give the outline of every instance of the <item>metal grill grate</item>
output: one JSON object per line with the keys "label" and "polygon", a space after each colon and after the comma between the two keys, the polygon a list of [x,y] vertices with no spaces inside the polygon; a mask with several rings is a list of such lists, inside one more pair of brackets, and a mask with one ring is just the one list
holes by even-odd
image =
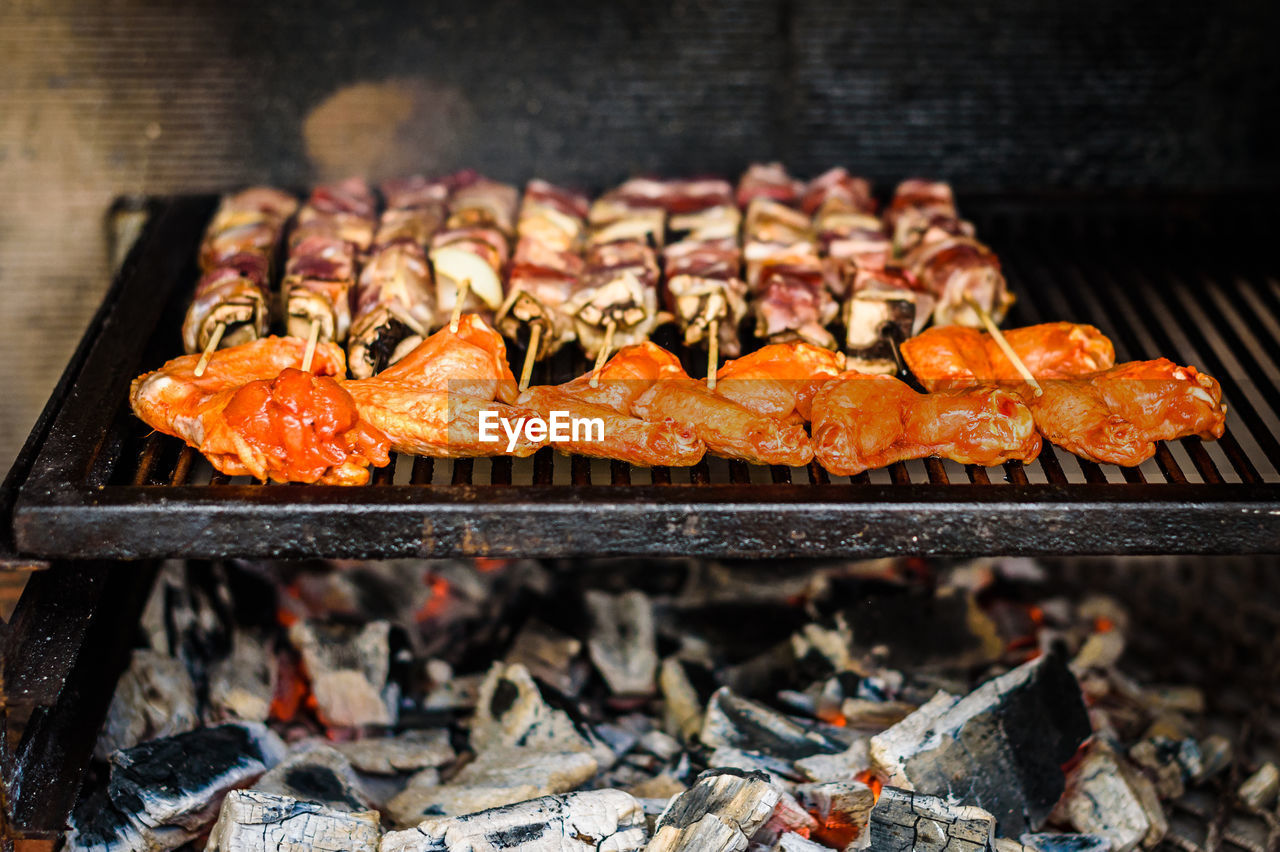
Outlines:
{"label": "metal grill grate", "polygon": [[[1119,360],[1163,356],[1204,369],[1220,380],[1229,409],[1227,436],[1214,444],[1191,439],[1161,445],[1155,457],[1134,470],[1088,462],[1048,445],[1036,463],[984,468],[933,459],[902,463],[851,477],[832,476],[820,468],[764,468],[712,457],[689,469],[647,469],[541,451],[530,459],[434,460],[399,456],[364,489],[267,485],[215,473],[199,455],[168,436],[147,435],[125,401],[129,379],[177,353],[179,325],[194,275],[193,253],[213,199],[187,198],[163,203],[106,306],[102,327],[92,328],[86,360],[56,408],[15,509],[15,539],[20,552],[47,557],[259,556],[556,555],[620,553],[787,556],[928,553],[1280,552],[1280,286],[1260,243],[1234,225],[1254,220],[1240,206],[1172,205],[983,199],[965,206],[1000,255],[1018,299],[1008,325],[1063,319],[1093,323],[1115,341]],[[535,381],[562,381],[587,369],[582,357],[567,354],[535,370]],[[700,352],[681,352],[691,375],[706,372]]]}

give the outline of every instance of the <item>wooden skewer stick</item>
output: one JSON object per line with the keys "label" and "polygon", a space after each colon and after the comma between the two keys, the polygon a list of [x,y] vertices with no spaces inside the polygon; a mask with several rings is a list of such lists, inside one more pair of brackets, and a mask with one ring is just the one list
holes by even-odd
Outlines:
{"label": "wooden skewer stick", "polygon": [[593,388],[599,387],[599,373],[609,356],[612,345],[612,341],[616,328],[616,319],[610,318],[607,322],[604,342],[598,354],[589,384]]}
{"label": "wooden skewer stick", "polygon": [[226,330],[226,323],[218,322],[213,331],[194,370],[194,374],[196,378],[203,376],[213,353],[217,349]]}
{"label": "wooden skewer stick", "polygon": [[471,280],[468,278],[464,279],[456,294],[456,298],[449,327],[451,333],[457,333],[459,326],[463,305],[470,292]]}
{"label": "wooden skewer stick", "polygon": [[319,318],[312,319],[301,369],[304,372],[310,372],[315,352],[318,342],[321,323]]}
{"label": "wooden skewer stick", "polygon": [[389,315],[403,324],[416,334],[423,337],[427,336],[426,330],[419,321],[408,312],[403,306],[396,302],[391,302],[387,304],[387,310]]}
{"label": "wooden skewer stick", "polygon": [[965,300],[978,315],[984,325],[1002,351],[1022,377],[1034,390],[1036,397],[1043,395],[1043,389],[1002,333],[989,314],[971,294],[965,293]]}
{"label": "wooden skewer stick", "polygon": [[709,390],[715,390],[717,381],[716,373],[718,368],[719,352],[718,330],[719,318],[712,318],[708,325],[709,342],[708,355],[707,386]]}
{"label": "wooden skewer stick", "polygon": [[542,323],[535,323],[531,327],[529,346],[525,357],[518,389],[522,393],[528,388],[531,377],[532,368],[536,358],[542,332]]}

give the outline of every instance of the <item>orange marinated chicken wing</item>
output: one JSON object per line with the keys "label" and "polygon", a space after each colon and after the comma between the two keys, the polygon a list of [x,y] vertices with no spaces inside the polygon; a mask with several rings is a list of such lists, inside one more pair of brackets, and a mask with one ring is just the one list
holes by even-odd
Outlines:
{"label": "orange marinated chicken wing", "polygon": [[[924,387],[931,390],[972,386],[981,383],[1022,383],[1022,377],[991,336],[984,331],[959,325],[933,327],[905,341],[901,346],[901,352],[908,367]],[[1110,340],[1094,326],[1064,322],[1054,322],[1006,330],[1003,335],[1034,377],[1041,379],[1070,378],[1110,368],[1115,362],[1114,348]]]}
{"label": "orange marinated chicken wing", "polygon": [[989,466],[1012,460],[1030,461],[1038,456],[1042,444],[1029,411],[1013,393],[992,387],[919,394],[897,379],[889,376],[848,373],[823,385],[813,400],[812,420],[814,455],[824,468],[836,475],[852,475],[904,460],[938,456],[966,464]]}
{"label": "orange marinated chicken wing", "polygon": [[1224,434],[1226,409],[1221,400],[1221,390],[1217,381],[1193,367],[1181,367],[1166,359],[1121,364],[1089,376],[1040,382],[1044,393],[1037,397],[1026,387],[1022,392],[1041,433],[1051,442],[1091,461],[1136,467],[1154,455],[1156,442],[1196,435],[1208,441],[1219,438]]}
{"label": "orange marinated chicken wing", "polygon": [[475,314],[464,314],[460,318],[457,332],[451,332],[447,324],[432,334],[395,364],[375,376],[360,381],[380,381],[484,399],[496,399],[513,404],[518,394],[517,384],[508,364],[505,343],[502,337]]}

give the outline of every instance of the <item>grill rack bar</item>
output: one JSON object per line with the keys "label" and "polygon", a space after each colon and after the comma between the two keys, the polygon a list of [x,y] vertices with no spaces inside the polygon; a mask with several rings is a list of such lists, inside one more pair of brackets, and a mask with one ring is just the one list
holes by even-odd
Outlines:
{"label": "grill rack bar", "polygon": [[[364,488],[264,485],[215,473],[199,455],[169,436],[147,435],[126,404],[131,377],[176,354],[179,325],[194,276],[195,247],[215,200],[208,196],[154,201],[155,215],[104,308],[105,320],[86,337],[87,357],[69,369],[69,389],[37,451],[14,510],[14,541],[20,553],[47,558],[260,557],[633,554],[795,556],[865,556],[894,554],[1280,552],[1280,359],[1280,292],[1263,256],[1235,225],[1245,215],[1235,201],[1226,219],[1208,201],[1169,212],[1164,205],[994,198],[965,205],[1001,257],[1018,301],[1009,317],[1013,326],[1059,318],[1094,323],[1115,341],[1120,359],[1163,355],[1204,368],[1221,380],[1229,410],[1227,437],[1212,444],[1194,438],[1159,446],[1156,457],[1134,470],[1094,464],[1047,445],[1036,463],[983,468],[934,459],[901,463],[852,477],[833,476],[821,468],[762,468],[711,457],[688,469],[639,469],[614,461],[559,456],[548,447],[528,459],[433,460],[397,457]],[[535,381],[561,381],[588,368],[581,354],[567,353],[536,368]],[[699,377],[706,360],[676,345],[674,333],[657,341],[673,348]]]}

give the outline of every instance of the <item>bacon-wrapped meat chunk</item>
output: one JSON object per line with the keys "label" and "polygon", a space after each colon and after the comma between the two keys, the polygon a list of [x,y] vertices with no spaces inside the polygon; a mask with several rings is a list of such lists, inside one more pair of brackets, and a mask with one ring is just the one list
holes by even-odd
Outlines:
{"label": "bacon-wrapped meat chunk", "polygon": [[197,284],[194,298],[183,323],[183,344],[188,353],[202,352],[220,325],[223,330],[220,345],[226,347],[255,340],[266,334],[270,318],[270,293],[268,260],[261,254],[247,251],[227,258],[204,274]]}
{"label": "bacon-wrapped meat chunk", "polygon": [[1226,407],[1222,403],[1219,382],[1191,367],[1181,367],[1164,358],[1156,360],[1124,363],[1091,375],[1040,382],[1043,392],[1039,397],[1024,386],[1021,393],[1045,439],[1079,456],[1095,462],[1129,466],[1139,465],[1155,454],[1155,443],[1196,435],[1207,441],[1220,438],[1225,430]]}
{"label": "bacon-wrapped meat chunk", "polygon": [[283,283],[287,334],[307,339],[314,324],[318,324],[320,340],[339,342],[345,340],[350,328],[350,292],[356,281],[357,253],[356,245],[340,237],[314,233],[292,244]]}
{"label": "bacon-wrapped meat chunk", "polygon": [[271,187],[252,187],[224,197],[207,228],[200,249],[201,270],[207,271],[240,254],[258,254],[269,263],[280,241],[285,225],[297,210],[298,202],[293,196]]}
{"label": "bacon-wrapped meat chunk", "polygon": [[594,246],[617,242],[636,242],[654,249],[661,248],[664,243],[667,216],[665,203],[670,190],[668,182],[647,178],[633,178],[597,199],[589,206],[588,221],[590,226],[589,245]]}
{"label": "bacon-wrapped meat chunk", "polygon": [[802,256],[817,257],[818,249],[812,233],[812,222],[806,214],[770,199],[760,198],[753,201],[747,210],[743,233],[743,251],[748,285],[753,293],[761,287],[761,276],[764,266],[780,259]]}
{"label": "bacon-wrapped meat chunk", "polygon": [[313,235],[321,235],[350,242],[359,252],[366,252],[372,244],[377,221],[377,202],[368,184],[362,178],[350,178],[340,182],[316,186],[298,215],[298,223],[290,242],[296,244]]}
{"label": "bacon-wrapped meat chunk", "polygon": [[932,228],[942,228],[958,235],[973,236],[973,230],[970,224],[959,219],[953,192],[949,184],[919,179],[908,179],[899,184],[892,200],[884,215],[886,229],[892,237],[895,254],[901,256],[923,241],[924,234]]}
{"label": "bacon-wrapped meat chunk", "polygon": [[741,215],[732,201],[732,190],[725,181],[687,181],[674,183],[669,205],[673,212],[669,220],[670,230],[679,238],[664,248],[665,281],[664,294],[665,306],[682,329],[685,345],[707,345],[710,328],[715,326],[718,351],[733,358],[740,350],[739,325],[747,313],[746,285],[742,278],[742,254],[739,248],[738,231]]}
{"label": "bacon-wrapped meat chunk", "polygon": [[867,269],[850,264],[845,267],[847,293],[842,310],[842,320],[845,327],[845,345],[852,360],[851,365],[860,371],[890,373],[897,369],[894,347],[920,332],[932,314],[934,303],[932,295],[918,288],[897,268]]}
{"label": "bacon-wrapped meat chunk", "polygon": [[341,349],[323,342],[316,347],[309,374],[297,369],[304,357],[305,342],[297,339],[271,337],[213,352],[201,377],[194,375],[199,355],[182,356],[133,381],[129,400],[136,415],[155,430],[179,437],[206,456],[217,470],[230,475],[250,475],[266,480],[358,485],[369,481],[368,467],[388,464],[388,438],[362,419],[351,397],[334,378],[346,371]]}
{"label": "bacon-wrapped meat chunk", "polygon": [[933,317],[936,325],[959,324],[974,327],[981,326],[981,319],[969,303],[970,298],[982,306],[997,323],[1002,320],[1015,299],[1008,290],[998,257],[989,248],[970,237],[946,235],[919,245],[903,259],[904,265],[913,275],[918,285],[933,295],[936,300]]}
{"label": "bacon-wrapped meat chunk", "polygon": [[455,176],[453,189],[449,197],[449,215],[447,226],[453,229],[480,227],[496,229],[509,240],[514,236],[519,192],[515,186],[494,181],[471,172],[465,179]]}
{"label": "bacon-wrapped meat chunk", "polygon": [[660,272],[654,251],[643,242],[627,240],[596,245],[588,250],[581,286],[568,303],[579,344],[589,357],[595,357],[604,346],[610,321],[614,328],[612,343],[614,347],[633,345],[647,340],[658,323],[658,291]]}
{"label": "bacon-wrapped meat chunk", "polygon": [[937,456],[968,464],[991,466],[1011,460],[1030,461],[1038,456],[1042,444],[1030,411],[1014,393],[991,387],[919,394],[894,377],[847,373],[822,385],[812,403],[812,432],[815,457],[824,468],[836,475],[853,475],[900,461]]}
{"label": "bacon-wrapped meat chunk", "polygon": [[752,164],[740,178],[736,193],[736,202],[740,208],[747,208],[754,200],[761,198],[773,200],[785,205],[793,205],[799,202],[805,188],[803,182],[795,179],[788,173],[784,165],[778,162],[763,164]]}
{"label": "bacon-wrapped meat chunk", "polygon": [[435,274],[437,320],[441,325],[449,320],[464,282],[469,282],[467,296],[462,305],[463,312],[477,312],[490,317],[503,303],[502,273],[510,254],[508,238],[500,230],[485,226],[449,228],[439,232],[432,239],[430,255]]}
{"label": "bacon-wrapped meat chunk", "polygon": [[[981,330],[959,326],[941,326],[932,328],[905,341],[901,346],[901,353],[908,367],[924,387],[931,390],[965,387],[983,383],[1018,384],[1024,380],[991,335]],[[1116,363],[1113,343],[1094,326],[1064,322],[1054,322],[1005,330],[1003,336],[1034,377],[1047,380],[1077,377],[1108,369]]]}
{"label": "bacon-wrapped meat chunk", "polygon": [[727,362],[717,373],[716,393],[741,405],[756,413],[786,422],[806,422],[810,417],[813,397],[821,385],[844,372],[845,356],[841,353],[802,342],[793,342],[767,345],[741,358]]}
{"label": "bacon-wrapped meat chunk", "polygon": [[599,371],[596,388],[590,385],[590,376],[580,377],[560,387],[563,391],[586,401],[609,406],[620,412],[652,422],[671,421],[689,426],[711,453],[754,463],[802,466],[812,459],[812,449],[803,426],[759,415],[733,401],[708,390],[705,384],[688,377],[674,356],[650,342],[622,349]]}
{"label": "bacon-wrapped meat chunk", "polygon": [[[531,180],[527,186],[521,206],[517,228],[519,240],[508,274],[506,296],[497,318],[498,327],[510,338],[534,340],[533,329],[538,327],[536,360],[548,357],[577,336],[568,304],[580,287],[584,263],[581,254],[587,227],[588,201],[584,196],[541,180]],[[522,326],[529,329],[528,334],[521,334]]]}
{"label": "bacon-wrapped meat chunk", "polygon": [[800,340],[829,349],[836,348],[836,340],[826,327],[836,319],[840,306],[831,293],[822,263],[815,255],[781,256],[761,266],[759,287],[750,306],[756,321],[755,335],[773,342]]}

